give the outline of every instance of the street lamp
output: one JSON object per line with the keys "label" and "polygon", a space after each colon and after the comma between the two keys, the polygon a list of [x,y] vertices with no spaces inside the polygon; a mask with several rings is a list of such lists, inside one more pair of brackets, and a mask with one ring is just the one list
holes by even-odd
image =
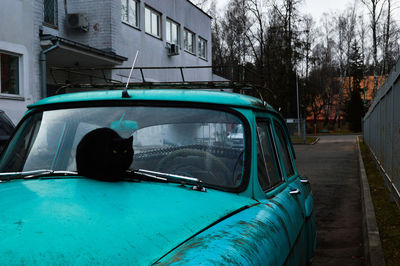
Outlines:
{"label": "street lamp", "polygon": [[296,71],[296,86],[297,102],[297,115],[298,131],[298,137],[300,137],[300,118],[299,103],[299,99],[298,82],[298,76]]}

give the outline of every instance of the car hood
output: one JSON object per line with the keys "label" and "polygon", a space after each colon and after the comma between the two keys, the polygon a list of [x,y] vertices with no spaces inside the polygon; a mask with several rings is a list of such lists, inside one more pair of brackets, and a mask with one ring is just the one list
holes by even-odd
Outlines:
{"label": "car hood", "polygon": [[194,191],[189,187],[171,183],[135,182],[104,182],[87,179],[48,179],[44,180],[13,181],[0,183],[0,222],[0,265],[6,265],[18,263],[29,265],[34,264],[116,264],[147,265],[153,263],[159,258],[201,230],[239,208],[256,203],[252,199],[235,194],[209,189],[205,192]]}

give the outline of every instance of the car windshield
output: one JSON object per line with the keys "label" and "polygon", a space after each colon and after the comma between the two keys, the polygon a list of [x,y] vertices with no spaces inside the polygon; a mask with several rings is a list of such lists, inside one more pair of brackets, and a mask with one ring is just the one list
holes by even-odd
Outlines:
{"label": "car windshield", "polygon": [[240,144],[236,138],[234,143],[229,137],[233,131],[243,127],[240,119],[231,113],[223,111],[195,108],[185,108],[138,106],[117,106],[113,107],[91,107],[54,110],[32,113],[19,128],[0,161],[0,172],[15,172],[45,169],[60,171],[76,171],[76,150],[79,143],[86,134],[98,128],[108,127],[116,131],[121,137],[126,138],[133,136],[133,143],[134,157],[130,169],[143,169],[192,177],[200,179],[207,185],[232,188],[239,186],[242,180],[244,171],[244,164],[245,136],[241,133]]}

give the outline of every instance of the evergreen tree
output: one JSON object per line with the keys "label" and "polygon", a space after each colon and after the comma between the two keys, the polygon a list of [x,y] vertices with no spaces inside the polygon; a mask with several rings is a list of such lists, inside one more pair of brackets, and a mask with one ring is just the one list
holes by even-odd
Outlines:
{"label": "evergreen tree", "polygon": [[363,59],[356,41],[354,41],[351,48],[351,52],[349,56],[349,76],[351,80],[350,95],[350,99],[347,103],[347,116],[349,124],[350,129],[354,132],[361,132],[361,120],[364,114],[364,110],[363,103],[361,99],[360,90],[360,84],[363,78],[364,68]]}

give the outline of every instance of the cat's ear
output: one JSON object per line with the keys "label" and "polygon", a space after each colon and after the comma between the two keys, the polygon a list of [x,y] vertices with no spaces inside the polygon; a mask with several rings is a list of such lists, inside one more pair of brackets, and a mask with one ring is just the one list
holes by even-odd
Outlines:
{"label": "cat's ear", "polygon": [[133,143],[133,136],[131,135],[128,139],[129,142],[132,143]]}

